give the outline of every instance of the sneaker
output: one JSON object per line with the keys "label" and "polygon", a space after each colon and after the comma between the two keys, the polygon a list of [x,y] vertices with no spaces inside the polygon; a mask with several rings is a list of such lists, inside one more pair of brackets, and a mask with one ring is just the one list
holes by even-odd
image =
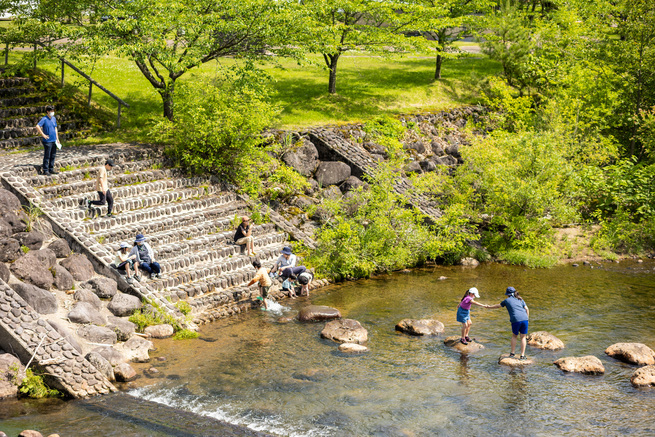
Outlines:
{"label": "sneaker", "polygon": [[47,171],[46,171],[42,173],[44,174],[43,175],[47,176],[51,176],[51,173]]}
{"label": "sneaker", "polygon": [[156,275],[155,273],[151,273],[150,276],[151,281],[152,279],[156,279]]}
{"label": "sneaker", "polygon": [[100,208],[93,208],[93,218],[97,218],[100,217],[101,213],[101,212]]}
{"label": "sneaker", "polygon": [[60,173],[54,170],[53,170],[49,172],[51,176],[52,175],[57,175]]}
{"label": "sneaker", "polygon": [[137,282],[141,282],[142,276],[140,275],[135,275],[134,280],[135,278]]}
{"label": "sneaker", "polygon": [[155,273],[155,277],[159,279],[162,277],[161,273]]}
{"label": "sneaker", "polygon": [[128,284],[132,284],[133,282],[133,278],[129,277],[127,277],[126,280]]}
{"label": "sneaker", "polygon": [[468,342],[472,342],[471,338],[467,336],[466,335],[465,340]]}
{"label": "sneaker", "polygon": [[114,217],[114,214],[112,213],[108,213],[104,216],[107,218],[111,218]]}
{"label": "sneaker", "polygon": [[519,361],[526,361],[527,359],[527,357],[523,355],[522,354],[519,358]]}
{"label": "sneaker", "polygon": [[460,339],[460,342],[465,345],[469,344],[468,343],[467,340],[463,338],[464,339]]}
{"label": "sneaker", "polygon": [[515,353],[510,353],[509,356],[509,358],[515,358]]}

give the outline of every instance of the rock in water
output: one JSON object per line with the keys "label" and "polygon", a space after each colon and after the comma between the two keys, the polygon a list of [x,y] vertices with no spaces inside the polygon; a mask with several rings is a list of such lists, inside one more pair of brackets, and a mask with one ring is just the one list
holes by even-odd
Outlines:
{"label": "rock in water", "polygon": [[590,375],[595,375],[604,374],[605,370],[601,360],[594,356],[585,356],[583,357],[567,357],[561,358],[555,361],[554,364],[563,371],[580,373]]}
{"label": "rock in water", "polygon": [[462,344],[460,340],[460,336],[450,336],[444,339],[444,344],[449,347],[453,348],[464,354],[468,354],[476,352],[485,348],[482,344],[479,343],[474,340],[470,342],[466,345]]}
{"label": "rock in water", "polygon": [[136,379],[137,375],[135,370],[127,363],[121,363],[114,367],[114,371],[115,375],[117,381],[123,382],[127,382]]}
{"label": "rock in water", "polygon": [[18,388],[25,375],[25,369],[18,358],[8,353],[0,353],[0,399],[18,396]]}
{"label": "rock in water", "polygon": [[311,305],[305,307],[301,309],[297,316],[299,321],[303,322],[307,322],[322,321],[327,320],[338,319],[342,317],[340,311],[337,309],[326,306]]}
{"label": "rock in water", "polygon": [[122,344],[115,347],[125,356],[127,360],[135,362],[140,362],[142,363],[150,361],[149,352],[151,350],[155,350],[153,343],[150,341],[137,336],[132,336],[129,340]]}
{"label": "rock in water", "polygon": [[153,338],[161,339],[171,337],[174,333],[174,329],[172,325],[168,324],[161,324],[159,325],[147,326],[143,332]]}
{"label": "rock in water", "polygon": [[519,360],[518,356],[510,358],[508,354],[504,354],[500,356],[498,363],[502,365],[513,367],[521,367],[527,365],[533,364],[535,362],[531,358],[527,358],[527,356],[525,360]]}
{"label": "rock in water", "polygon": [[649,366],[642,367],[636,370],[631,377],[631,382],[633,386],[638,387],[646,387],[651,386],[655,387],[655,365],[647,365]]}
{"label": "rock in water", "polygon": [[652,349],[645,345],[640,343],[616,343],[607,348],[604,352],[608,355],[619,360],[632,364],[645,365],[651,365],[655,364],[655,353]]}
{"label": "rock in water", "polygon": [[412,319],[402,319],[395,327],[396,330],[413,335],[424,336],[438,335],[443,333],[445,329],[444,324],[437,320],[431,319],[422,319],[418,320]]}
{"label": "rock in water", "polygon": [[334,320],[327,323],[321,333],[321,336],[339,343],[357,343],[359,344],[367,342],[367,331],[358,321],[351,319],[343,319],[339,320]]}
{"label": "rock in water", "polygon": [[368,352],[368,347],[359,344],[353,343],[343,343],[339,345],[338,349],[340,352],[349,353],[361,353]]}
{"label": "rock in water", "polygon": [[559,339],[553,335],[548,332],[544,331],[539,331],[528,334],[526,338],[527,342],[530,346],[542,349],[553,350],[563,349],[565,346],[563,342]]}

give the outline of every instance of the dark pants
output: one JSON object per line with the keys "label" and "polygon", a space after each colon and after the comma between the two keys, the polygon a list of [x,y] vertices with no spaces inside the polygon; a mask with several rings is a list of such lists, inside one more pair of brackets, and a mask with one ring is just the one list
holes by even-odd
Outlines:
{"label": "dark pants", "polygon": [[139,265],[140,268],[149,274],[155,273],[157,274],[161,272],[161,268],[159,264],[156,262],[151,262],[149,263],[143,262]]}
{"label": "dark pants", "polygon": [[110,190],[107,190],[106,195],[98,190],[99,198],[99,200],[90,202],[93,205],[104,205],[106,202],[108,205],[108,214],[112,212],[114,200]]}
{"label": "dark pants", "polygon": [[306,271],[306,267],[304,266],[295,266],[297,267],[292,267],[285,269],[281,271],[280,276],[284,278],[296,277],[300,274]]}
{"label": "dark pants", "polygon": [[44,154],[42,167],[43,173],[50,172],[54,172],[54,164],[56,156],[57,151],[56,142],[48,142],[42,141],[44,149]]}

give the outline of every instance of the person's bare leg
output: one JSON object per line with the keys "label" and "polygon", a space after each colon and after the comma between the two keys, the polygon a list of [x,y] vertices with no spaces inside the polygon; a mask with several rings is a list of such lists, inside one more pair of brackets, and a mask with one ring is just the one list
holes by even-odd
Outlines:
{"label": "person's bare leg", "polygon": [[464,340],[465,340],[466,330],[467,323],[465,322],[463,323],[462,324],[461,335],[461,339]]}
{"label": "person's bare leg", "polygon": [[466,324],[465,338],[469,336],[470,330],[471,329],[472,321],[469,319]]}
{"label": "person's bare leg", "polygon": [[515,354],[516,343],[517,339],[517,335],[515,334],[512,335],[511,346],[511,354]]}
{"label": "person's bare leg", "polygon": [[525,356],[525,352],[527,344],[527,341],[526,334],[521,334],[521,356]]}
{"label": "person's bare leg", "polygon": [[132,277],[131,268],[129,263],[126,263],[124,267],[125,267],[126,275],[127,278],[131,278]]}

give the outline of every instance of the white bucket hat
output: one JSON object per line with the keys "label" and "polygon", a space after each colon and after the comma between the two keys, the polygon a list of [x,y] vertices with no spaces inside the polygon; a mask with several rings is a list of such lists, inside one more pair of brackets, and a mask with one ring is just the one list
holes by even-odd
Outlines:
{"label": "white bucket hat", "polygon": [[473,294],[476,298],[480,298],[479,292],[477,288],[473,287],[468,290],[468,293]]}

